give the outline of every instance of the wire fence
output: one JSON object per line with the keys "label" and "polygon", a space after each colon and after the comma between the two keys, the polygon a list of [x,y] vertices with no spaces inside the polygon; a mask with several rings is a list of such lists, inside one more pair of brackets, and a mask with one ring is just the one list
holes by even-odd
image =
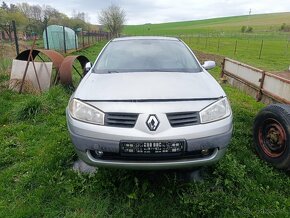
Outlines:
{"label": "wire fence", "polygon": [[[197,34],[193,34],[165,35],[154,35],[157,36],[166,36],[179,38],[183,40],[190,48],[207,52],[212,53],[217,53],[222,55],[231,57],[240,56],[244,56],[248,55],[252,58],[262,59],[274,57],[280,57],[283,59],[287,58],[290,62],[290,33],[284,33],[270,32],[268,33],[253,33],[249,34],[237,33],[217,33]],[[138,36],[135,33],[134,36]]]}
{"label": "wire fence", "polygon": [[255,34],[205,34],[185,35],[179,34],[181,35],[167,35],[165,36],[175,37],[179,38],[185,42],[192,50],[206,52],[204,53],[216,54],[235,59],[260,67],[273,71],[282,71],[289,69],[290,61],[290,34]]}
{"label": "wire fence", "polygon": [[[8,47],[14,49],[16,56],[21,52],[19,51],[30,48],[34,39],[36,39],[36,48],[57,50],[57,51],[65,53],[89,47],[90,46],[103,40],[108,40],[112,37],[109,32],[99,31],[79,30],[72,30],[74,33],[73,39],[69,38],[67,33],[65,31],[55,34],[53,38],[53,44],[48,38],[53,36],[49,36],[45,30],[47,29],[44,27],[44,34],[40,35],[32,31],[19,31],[17,28],[17,24],[12,20],[11,24],[7,24],[9,28],[8,27],[9,32],[0,31],[0,43],[2,48]],[[61,26],[64,31],[68,27]],[[57,43],[59,49],[54,49]],[[0,51],[4,53],[4,50]]]}
{"label": "wire fence", "polygon": [[180,37],[184,41],[197,49],[226,54],[235,55],[243,53],[254,55],[260,59],[261,58],[270,55],[289,56],[289,46],[290,40],[274,39],[241,39],[225,37]]}
{"label": "wire fence", "polygon": [[228,57],[232,58],[236,58],[247,61],[253,62],[253,60],[263,62],[265,66],[266,64],[270,70],[276,70],[278,65],[284,64],[283,68],[290,65],[290,43],[289,39],[274,39],[269,38],[263,39],[262,37],[256,38],[242,38],[220,37],[196,37],[184,36],[180,38],[184,41],[194,50],[205,51],[203,52],[210,53],[219,54]]}

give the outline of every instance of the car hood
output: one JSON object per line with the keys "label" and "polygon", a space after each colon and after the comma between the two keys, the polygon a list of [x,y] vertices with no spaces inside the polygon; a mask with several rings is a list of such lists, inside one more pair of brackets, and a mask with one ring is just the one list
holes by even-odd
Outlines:
{"label": "car hood", "polygon": [[192,73],[168,72],[138,72],[134,73],[130,72],[131,73],[122,73],[98,74],[92,73],[86,76],[80,84],[76,92],[74,97],[79,99],[92,101],[97,100],[142,100],[191,99],[197,99],[218,98],[225,95],[224,91],[212,76],[208,72]]}

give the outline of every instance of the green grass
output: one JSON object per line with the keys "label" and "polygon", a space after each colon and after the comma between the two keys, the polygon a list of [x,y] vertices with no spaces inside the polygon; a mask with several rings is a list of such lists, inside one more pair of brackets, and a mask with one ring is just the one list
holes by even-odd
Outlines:
{"label": "green grass", "polygon": [[[207,53],[216,54],[232,58],[239,61],[261,68],[268,71],[286,71],[289,69],[290,51],[290,33],[280,32],[278,31],[282,23],[290,24],[290,12],[284,13],[265,14],[246,16],[226,17],[203,20],[179,22],[156,24],[134,25],[129,25],[125,27],[124,33],[128,35],[156,35],[175,36],[181,38],[189,45],[192,50],[199,51],[203,51]],[[241,27],[250,25],[254,28],[254,33],[241,33]],[[261,49],[262,39],[263,41],[262,51]]]}
{"label": "green grass", "polygon": [[222,38],[210,37],[212,38],[199,37],[195,38],[183,37],[182,39],[189,45],[192,50],[202,51],[207,53],[216,54],[231,58],[248,64],[267,71],[287,71],[290,65],[290,43],[285,40],[270,40],[272,39],[263,40],[263,45],[261,55],[260,54],[261,47],[262,43],[262,39],[250,39],[244,38],[226,37]]}
{"label": "green grass", "polygon": [[[225,157],[215,165],[204,168],[205,178],[203,182],[181,182],[174,171],[165,171],[149,172],[105,169],[101,169],[94,175],[84,175],[76,173],[72,169],[73,162],[77,159],[66,126],[65,111],[71,92],[59,86],[54,87],[49,91],[41,95],[19,94],[6,90],[0,92],[0,217],[157,217],[179,217],[183,216],[198,217],[202,216],[207,217],[289,217],[290,211],[290,177],[284,172],[274,169],[256,156],[252,146],[252,125],[254,117],[264,105],[256,102],[253,98],[227,85],[222,85],[230,99],[234,115],[234,130],[233,137]],[[79,52],[93,61],[104,44],[104,42]],[[211,73],[217,78],[221,69],[217,68]]]}
{"label": "green grass", "polygon": [[236,33],[240,32],[242,26],[251,26],[254,28],[254,32],[261,33],[269,32],[271,35],[273,31],[278,31],[280,27],[283,23],[290,24],[290,12],[282,13],[262,14],[247,16],[249,15],[244,16],[226,17],[192,21],[174,22],[169,23],[153,24],[133,25],[129,25],[125,26],[124,33],[128,35],[165,35],[196,34],[219,33],[224,33],[229,34]]}
{"label": "green grass", "polygon": [[12,62],[11,59],[5,58],[6,57],[1,57],[0,64],[0,82],[1,82],[8,79],[8,76],[9,72],[8,72]]}

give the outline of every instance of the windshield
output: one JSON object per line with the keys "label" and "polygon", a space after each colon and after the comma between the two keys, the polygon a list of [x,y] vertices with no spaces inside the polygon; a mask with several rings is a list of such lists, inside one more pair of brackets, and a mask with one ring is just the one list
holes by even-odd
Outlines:
{"label": "windshield", "polygon": [[188,49],[182,42],[173,40],[149,39],[136,39],[132,40],[123,40],[110,42],[101,55],[92,72],[99,73],[109,73],[132,72],[152,72],[156,71],[161,72],[198,72],[202,71],[199,65],[194,57]]}

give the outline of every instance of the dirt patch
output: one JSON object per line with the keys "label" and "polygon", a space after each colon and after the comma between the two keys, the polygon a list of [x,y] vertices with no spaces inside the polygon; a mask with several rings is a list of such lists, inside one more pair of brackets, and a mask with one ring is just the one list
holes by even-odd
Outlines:
{"label": "dirt patch", "polygon": [[221,66],[222,62],[223,62],[224,56],[213,54],[209,54],[199,51],[193,51],[194,53],[197,57],[201,64],[203,64],[204,61],[210,60],[215,61],[218,66]]}

